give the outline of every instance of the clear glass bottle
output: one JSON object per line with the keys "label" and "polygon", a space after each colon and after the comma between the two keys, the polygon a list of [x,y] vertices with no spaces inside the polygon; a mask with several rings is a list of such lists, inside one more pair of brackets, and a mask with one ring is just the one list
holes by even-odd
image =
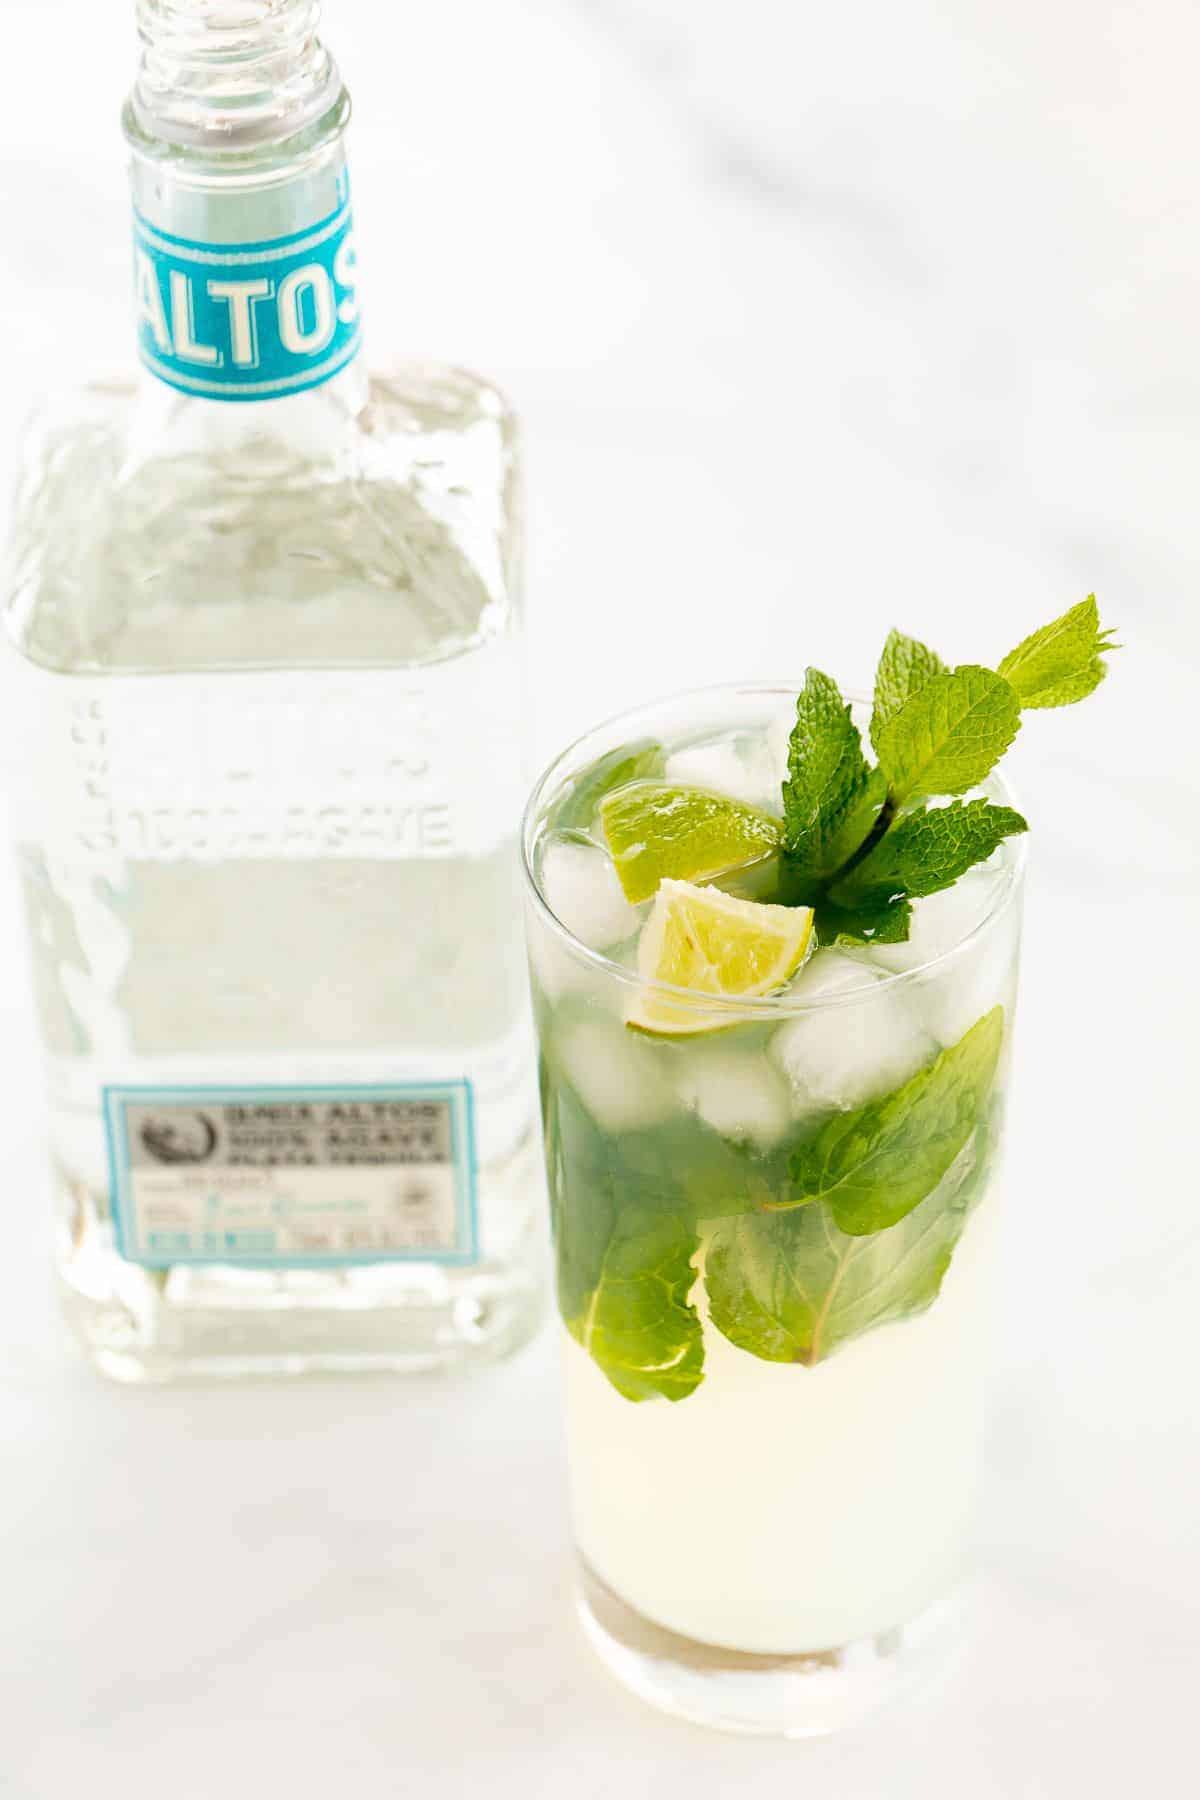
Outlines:
{"label": "clear glass bottle", "polygon": [[317,32],[316,0],[139,0],[142,65],[123,119],[132,154],[140,382],[93,386],[46,406],[24,443],[6,611],[10,790],[49,1080],[62,1281],[70,1318],[100,1367],[124,1380],[432,1366],[505,1352],[530,1334],[540,1308],[539,1202],[514,837],[520,801],[520,490],[514,419],[494,388],[457,369],[420,364],[369,379],[362,358],[344,145],[348,97]]}

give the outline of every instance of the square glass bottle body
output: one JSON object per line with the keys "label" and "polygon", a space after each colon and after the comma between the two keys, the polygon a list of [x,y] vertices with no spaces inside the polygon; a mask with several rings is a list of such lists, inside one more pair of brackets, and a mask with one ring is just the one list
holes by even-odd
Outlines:
{"label": "square glass bottle body", "polygon": [[123,118],[131,156],[139,384],[93,386],[44,410],[24,441],[5,616],[9,781],[49,1081],[62,1282],[71,1316],[99,1364],[124,1379],[434,1365],[507,1350],[533,1328],[541,1290],[532,1092],[514,840],[521,793],[520,483],[514,419],[494,388],[455,368],[414,364],[373,380],[365,373],[345,140],[350,101],[316,27],[316,0],[138,0],[142,63]]}
{"label": "square glass bottle body", "polygon": [[[279,408],[201,405],[163,389],[154,426],[131,388],[92,388],[42,415],[26,439],[8,620],[9,778],[49,1082],[62,1277],[70,1315],[100,1364],[124,1378],[434,1364],[508,1349],[532,1328],[539,1300],[537,1195],[514,835],[519,802],[519,486],[512,418],[494,389],[456,370],[414,366],[373,382],[349,405],[343,377]],[[186,1134],[188,1107],[240,1129],[218,1197],[168,1166],[159,1187],[118,1167],[104,1092],[163,1095],[167,1129]],[[411,1179],[405,1130],[460,1092],[470,1097],[441,1165]]]}

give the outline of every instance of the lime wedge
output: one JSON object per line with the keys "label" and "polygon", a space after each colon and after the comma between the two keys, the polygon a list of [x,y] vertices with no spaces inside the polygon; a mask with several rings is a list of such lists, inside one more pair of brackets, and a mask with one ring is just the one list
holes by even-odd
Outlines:
{"label": "lime wedge", "polygon": [[556,822],[559,829],[588,831],[593,828],[600,802],[611,791],[629,784],[662,775],[666,753],[655,741],[647,739],[626,745],[599,758],[576,777],[568,797],[557,813]]}
{"label": "lime wedge", "polygon": [[748,805],[707,790],[642,779],[611,792],[600,803],[601,826],[626,897],[635,904],[653,895],[664,878],[701,882],[769,857],[778,850],[781,833],[780,822]]}
{"label": "lime wedge", "polygon": [[[663,982],[700,994],[727,998],[764,996],[784,985],[801,965],[809,948],[813,924],[813,909],[764,904],[737,898],[714,888],[702,888],[683,881],[664,879],[638,945],[638,971],[644,983]],[[684,1036],[714,1030],[735,1022],[725,1011],[682,1002],[643,986],[626,1012],[627,1024],[657,1035]]]}

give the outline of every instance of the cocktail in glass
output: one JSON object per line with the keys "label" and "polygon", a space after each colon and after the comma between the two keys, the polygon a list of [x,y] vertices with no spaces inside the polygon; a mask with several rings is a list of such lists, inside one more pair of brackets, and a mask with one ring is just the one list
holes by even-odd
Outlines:
{"label": "cocktail in glass", "polygon": [[[643,779],[686,784],[779,814],[794,690],[729,687],[680,697],[609,722],[575,744],[541,778],[524,821],[530,950],[541,1051],[542,1099],[564,1349],[569,1461],[583,1623],[600,1656],[626,1684],[664,1709],[725,1728],[810,1735],[839,1727],[901,1691],[939,1658],[957,1611],[955,1593],[968,1558],[1001,1207],[994,1189],[1011,1035],[1022,899],[1022,840],[1014,838],[946,890],[915,901],[906,942],[820,944],[777,991],[747,999],[648,979],[646,947],[663,894],[633,904],[618,881],[599,814],[604,799]],[[768,855],[716,880],[716,907],[771,895],[777,874]],[[993,775],[979,792],[1002,802],[1006,791]]]}

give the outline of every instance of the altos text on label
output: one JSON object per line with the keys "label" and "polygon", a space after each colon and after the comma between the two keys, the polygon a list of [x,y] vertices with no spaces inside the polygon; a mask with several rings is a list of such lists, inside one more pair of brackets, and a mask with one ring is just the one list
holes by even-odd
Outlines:
{"label": "altos text on label", "polygon": [[194,242],[162,232],[135,215],[135,296],[141,359],[162,380],[183,391],[218,400],[255,400],[276,398],[317,386],[342,369],[358,349],[360,329],[350,208],[346,206],[308,231],[272,241],[228,246]]}

